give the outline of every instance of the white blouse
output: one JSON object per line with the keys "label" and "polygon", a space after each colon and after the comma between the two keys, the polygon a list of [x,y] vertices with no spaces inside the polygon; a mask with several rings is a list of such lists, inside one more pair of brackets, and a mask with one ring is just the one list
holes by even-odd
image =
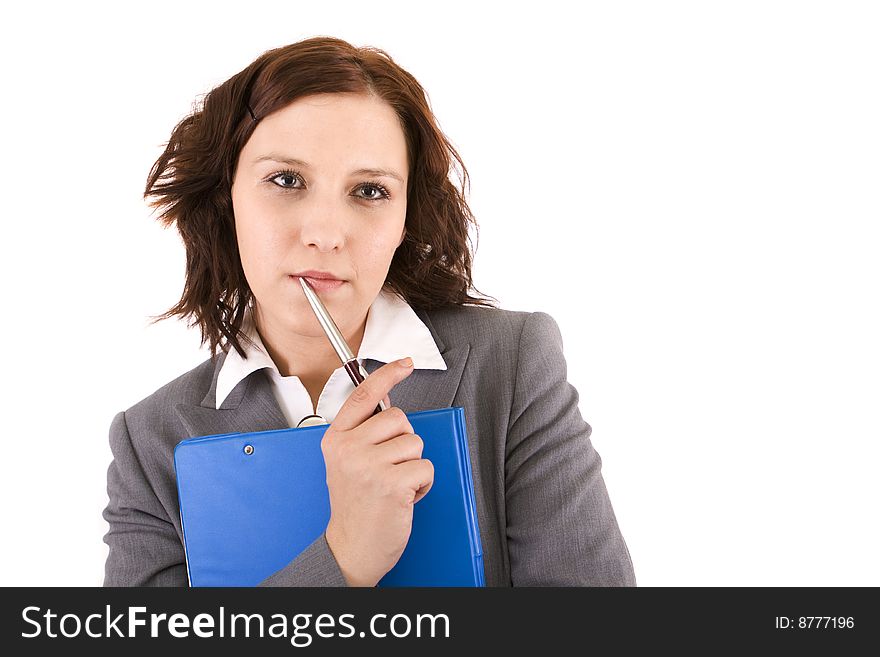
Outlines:
{"label": "white blouse", "polygon": [[[246,314],[242,329],[255,341],[257,348],[241,340],[241,345],[248,357],[244,360],[234,348],[230,348],[218,376],[216,392],[216,405],[218,409],[229,394],[243,379],[256,370],[267,369],[273,393],[290,426],[295,428],[305,417],[318,414],[328,423],[332,422],[341,407],[355,387],[342,364],[333,372],[319,396],[317,407],[313,409],[309,393],[297,375],[282,376],[256,331],[250,308]],[[362,366],[364,359],[369,358],[385,363],[408,356],[413,358],[414,368],[446,370],[446,365],[429,330],[406,301],[383,288],[372,304],[368,312],[364,334],[357,356]],[[313,419],[304,421],[303,426],[323,422]]]}

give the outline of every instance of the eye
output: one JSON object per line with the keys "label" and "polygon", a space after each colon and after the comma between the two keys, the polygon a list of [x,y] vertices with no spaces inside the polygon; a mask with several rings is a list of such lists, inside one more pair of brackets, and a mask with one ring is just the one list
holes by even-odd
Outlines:
{"label": "eye", "polygon": [[390,194],[386,188],[380,184],[375,182],[369,182],[360,186],[359,190],[367,190],[369,195],[361,197],[366,200],[377,201],[385,200],[390,198]]}
{"label": "eye", "polygon": [[[294,189],[296,188],[291,186],[300,176],[298,172],[285,170],[274,174],[268,179],[278,186],[287,189]],[[277,179],[283,180],[285,184],[279,184],[275,182]]]}

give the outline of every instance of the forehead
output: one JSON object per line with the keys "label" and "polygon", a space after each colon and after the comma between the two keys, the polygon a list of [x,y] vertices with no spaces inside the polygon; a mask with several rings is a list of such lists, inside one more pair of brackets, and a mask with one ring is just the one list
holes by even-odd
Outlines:
{"label": "forehead", "polygon": [[320,94],[303,97],[261,119],[242,152],[242,158],[249,165],[256,165],[259,159],[271,154],[280,154],[317,164],[346,164],[347,160],[368,161],[373,164],[406,168],[406,145],[405,136],[397,114],[388,103],[374,96],[355,94]]}

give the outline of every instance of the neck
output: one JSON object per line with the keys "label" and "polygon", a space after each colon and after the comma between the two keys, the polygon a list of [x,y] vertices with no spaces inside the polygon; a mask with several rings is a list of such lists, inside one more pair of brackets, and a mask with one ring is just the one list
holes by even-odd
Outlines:
{"label": "neck", "polygon": [[[291,333],[262,320],[258,311],[254,316],[257,330],[266,349],[282,376],[297,376],[304,381],[321,381],[323,385],[335,369],[341,366],[341,362],[326,335],[311,336]],[[353,328],[347,329],[341,326],[339,328],[354,355],[358,354],[365,330],[367,315]]]}

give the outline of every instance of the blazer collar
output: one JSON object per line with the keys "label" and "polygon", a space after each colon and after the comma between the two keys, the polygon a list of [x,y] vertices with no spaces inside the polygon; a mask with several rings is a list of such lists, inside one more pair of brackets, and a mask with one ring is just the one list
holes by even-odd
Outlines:
{"label": "blazer collar", "polygon": [[[217,379],[226,355],[224,351],[217,357],[209,390],[199,405],[177,404],[174,409],[190,437],[213,435],[224,433],[252,432],[285,429],[289,426],[275,398],[265,370],[254,371],[237,385],[218,409],[215,406]],[[447,345],[438,334],[426,311],[414,309],[430,331],[447,366],[446,370],[417,369],[389,392],[390,403],[408,413],[450,407],[458,390],[470,349],[470,344]],[[371,358],[365,358],[364,367],[370,374],[385,363]]]}

